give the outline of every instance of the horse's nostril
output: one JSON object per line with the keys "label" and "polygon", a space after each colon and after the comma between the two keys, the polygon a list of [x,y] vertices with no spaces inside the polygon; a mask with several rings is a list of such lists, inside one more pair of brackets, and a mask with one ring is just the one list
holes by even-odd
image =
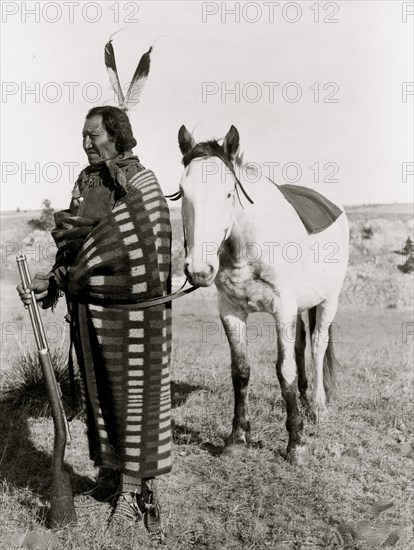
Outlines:
{"label": "horse's nostril", "polygon": [[197,271],[197,275],[202,278],[204,278],[206,279],[210,277],[214,270],[213,268],[214,267],[209,264],[203,264]]}
{"label": "horse's nostril", "polygon": [[207,286],[211,285],[214,279],[214,273],[215,269],[212,265],[205,263],[196,264],[192,262],[184,262],[184,272],[186,277],[190,283],[195,285],[202,286]]}

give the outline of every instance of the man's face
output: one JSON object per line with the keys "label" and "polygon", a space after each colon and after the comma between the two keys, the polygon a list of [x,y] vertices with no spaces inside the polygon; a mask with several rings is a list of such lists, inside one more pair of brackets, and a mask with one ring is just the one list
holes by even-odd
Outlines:
{"label": "man's face", "polygon": [[98,115],[86,119],[83,129],[83,147],[88,157],[88,160],[91,165],[97,164],[103,161],[114,157],[119,154],[115,147],[115,143],[111,141],[103,124],[102,117]]}

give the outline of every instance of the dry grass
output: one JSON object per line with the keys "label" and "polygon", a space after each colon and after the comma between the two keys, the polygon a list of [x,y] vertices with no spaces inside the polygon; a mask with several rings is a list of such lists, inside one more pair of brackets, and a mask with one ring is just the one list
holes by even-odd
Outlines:
{"label": "dry grass", "polygon": [[[414,299],[412,277],[407,273],[402,272],[397,268],[407,260],[401,253],[408,236],[413,239],[413,224],[412,215],[404,214],[397,216],[390,215],[376,216],[358,213],[350,213],[350,260],[340,302],[345,305],[373,306],[393,308],[398,307],[411,307]],[[370,238],[364,238],[367,234],[371,234]]]}
{"label": "dry grass", "polygon": [[[388,532],[395,527],[401,538],[394,548],[407,550],[413,542],[406,527],[410,525],[410,472],[412,467],[413,449],[410,444],[413,428],[412,419],[411,342],[401,343],[401,323],[409,319],[408,312],[389,310],[380,313],[367,310],[356,321],[353,310],[342,310],[337,319],[339,328],[337,350],[342,367],[338,374],[340,390],[327,421],[319,426],[307,423],[306,436],[311,453],[311,462],[307,468],[296,468],[286,463],[281,455],[286,444],[284,408],[274,370],[274,344],[265,334],[265,315],[252,318],[263,328],[263,339],[250,346],[252,373],[250,399],[254,443],[237,458],[225,459],[219,453],[230,430],[232,413],[232,393],[227,345],[221,341],[220,333],[203,342],[201,336],[202,322],[218,320],[214,302],[207,291],[177,303],[174,315],[175,331],[173,363],[174,471],[160,480],[167,534],[167,549],[207,548],[216,549],[340,548],[336,534],[343,528],[346,534],[363,521],[374,526],[373,505],[393,501],[395,505],[380,515],[380,524]],[[53,429],[49,420],[33,418],[3,410],[1,430],[5,451],[1,457],[2,474],[5,478],[1,511],[3,523],[3,541],[9,541],[14,535],[39,526],[38,518],[47,502]],[[84,549],[153,548],[143,531],[131,529],[121,533],[104,533],[104,524],[109,511],[106,505],[80,512],[78,527],[60,532],[60,549]],[[88,460],[86,441],[81,421],[72,421],[73,443],[67,454],[75,494],[90,486],[94,471]],[[190,299],[193,306],[191,318],[186,318]],[[363,549],[374,548],[364,542]],[[356,543],[347,548],[361,548]]]}
{"label": "dry grass", "polygon": [[[203,323],[219,322],[212,290],[200,290],[174,304],[172,379],[174,434],[174,470],[159,481],[167,535],[166,550],[186,550],[192,548],[215,550],[276,550],[299,549],[308,550],[341,548],[368,550],[379,548],[389,533],[396,532],[398,539],[388,539],[396,550],[409,550],[414,543],[410,528],[413,488],[410,483],[413,457],[412,366],[413,336],[403,337],[403,323],[413,323],[412,310],[405,307],[400,293],[407,276],[393,268],[390,280],[387,265],[400,259],[393,251],[406,240],[407,219],[401,225],[395,218],[384,218],[384,223],[375,225],[372,238],[365,242],[353,241],[350,271],[336,322],[338,326],[336,350],[341,367],[338,373],[339,390],[326,421],[321,426],[306,422],[305,435],[312,459],[306,468],[293,467],[281,458],[287,442],[284,407],[274,369],[275,345],[266,316],[256,315],[251,318],[261,329],[261,337],[249,347],[252,374],[250,397],[253,444],[236,458],[226,459],[220,455],[224,439],[230,433],[233,403],[228,349],[218,324],[216,334],[203,339]],[[28,416],[3,403],[0,418],[0,469],[3,480],[0,514],[2,522],[1,549],[10,550],[16,535],[41,527],[49,492],[53,427],[49,419]],[[109,509],[103,504],[78,513],[78,526],[58,532],[57,550],[106,550],[155,548],[142,529],[130,529],[120,532],[104,532]],[[75,494],[89,488],[96,473],[89,460],[83,423],[78,419],[71,423],[73,442],[66,454]],[[366,212],[350,220],[356,228],[366,222]],[[392,504],[377,517],[378,505]],[[377,263],[369,267],[372,252],[377,256]],[[354,274],[362,289],[352,288]],[[384,297],[373,301],[371,292]],[[380,538],[379,542],[370,537],[373,533]],[[366,307],[371,302],[380,307]],[[386,309],[394,303],[399,307]]]}

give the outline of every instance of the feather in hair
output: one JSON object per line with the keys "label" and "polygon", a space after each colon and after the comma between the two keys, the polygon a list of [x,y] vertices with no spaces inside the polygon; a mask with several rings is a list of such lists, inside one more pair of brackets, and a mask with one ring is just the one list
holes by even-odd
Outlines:
{"label": "feather in hair", "polygon": [[125,100],[118,74],[116,66],[114,50],[112,44],[112,36],[105,46],[105,63],[111,84],[114,91],[117,97],[118,103],[120,108],[125,109]]}
{"label": "feather in hair", "polygon": [[150,66],[150,56],[152,49],[152,45],[147,52],[142,56],[136,69],[129,87],[126,96],[124,104],[126,109],[130,109],[131,106],[135,106],[139,102],[141,94],[147,80],[149,72]]}

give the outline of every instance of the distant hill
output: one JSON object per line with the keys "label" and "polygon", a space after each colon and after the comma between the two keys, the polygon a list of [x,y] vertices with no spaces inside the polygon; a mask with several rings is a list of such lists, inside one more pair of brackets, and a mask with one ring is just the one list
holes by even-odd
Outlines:
{"label": "distant hill", "polygon": [[414,205],[411,203],[393,203],[391,204],[374,204],[352,205],[344,206],[346,212],[351,213],[382,214],[393,214],[414,215]]}

